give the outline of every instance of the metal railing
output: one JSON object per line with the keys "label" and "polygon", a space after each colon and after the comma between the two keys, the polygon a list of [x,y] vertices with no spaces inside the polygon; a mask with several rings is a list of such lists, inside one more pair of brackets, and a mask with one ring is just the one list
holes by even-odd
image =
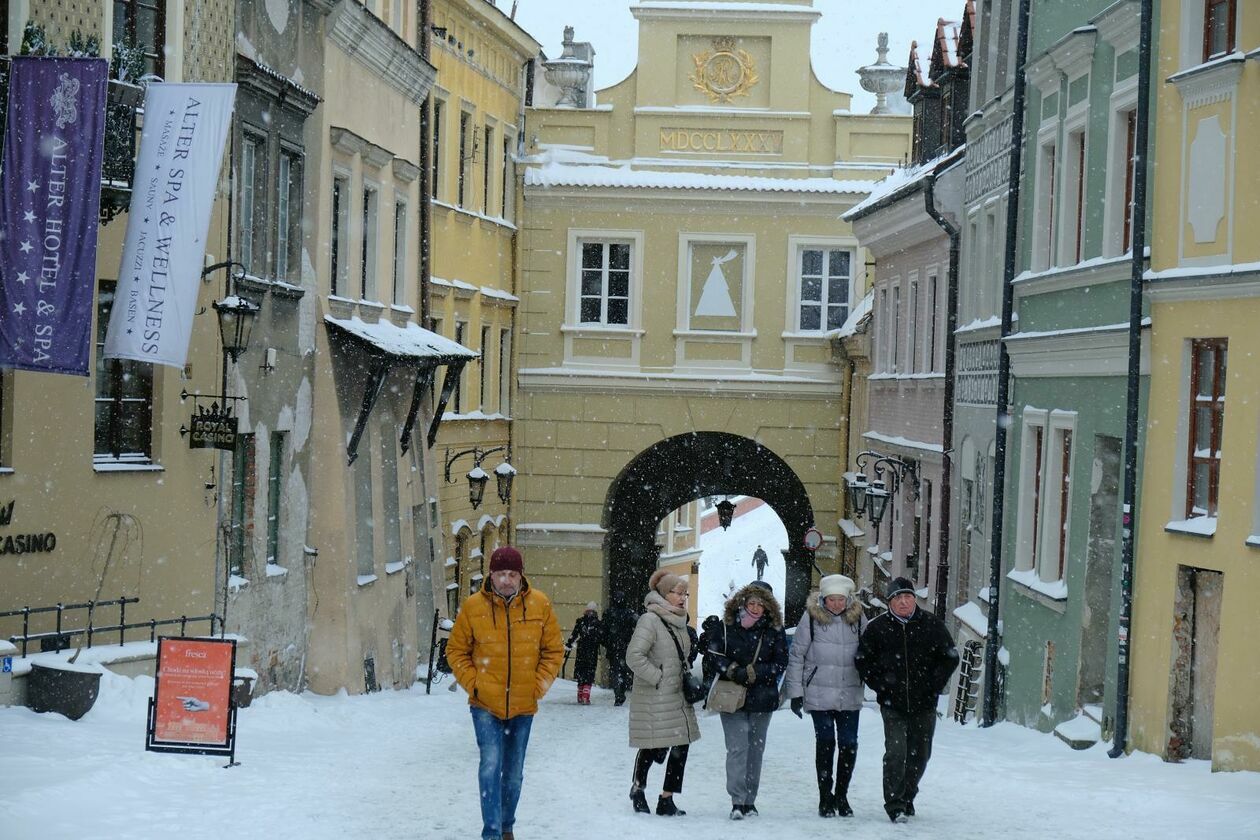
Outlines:
{"label": "metal railing", "polygon": [[[210,625],[210,635],[214,635],[221,617],[214,613],[202,616],[155,619],[130,623],[126,623],[126,606],[140,602],[140,598],[123,596],[117,599],[70,604],[59,603],[55,605],[40,607],[25,606],[19,609],[0,612],[0,619],[22,616],[22,633],[7,637],[11,643],[21,643],[22,657],[27,657],[29,644],[34,641],[40,642],[42,650],[60,650],[69,647],[69,640],[76,636],[86,636],[86,647],[92,647],[97,635],[117,632],[117,645],[125,644],[127,631],[143,628],[149,629],[149,642],[156,642],[157,627],[179,625],[181,635],[185,635],[188,623],[208,621]],[[55,630],[30,633],[30,616],[51,612],[56,614]],[[118,621],[114,624],[99,626],[94,623],[96,609],[118,606]],[[64,624],[65,613],[87,611],[86,626],[67,629]],[[44,644],[51,640],[51,647]]]}

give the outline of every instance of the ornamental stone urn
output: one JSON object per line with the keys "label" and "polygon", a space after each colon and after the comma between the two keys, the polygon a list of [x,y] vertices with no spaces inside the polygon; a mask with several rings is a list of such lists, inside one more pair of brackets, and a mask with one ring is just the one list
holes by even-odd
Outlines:
{"label": "ornamental stone urn", "polygon": [[576,56],[574,37],[574,28],[569,26],[564,29],[563,49],[560,58],[543,62],[544,74],[547,82],[561,90],[561,96],[555,106],[559,107],[586,108],[586,92],[593,65],[591,61]]}
{"label": "ornamental stone urn", "polygon": [[896,66],[887,61],[888,45],[888,33],[879,33],[877,44],[877,62],[860,68],[855,72],[859,75],[861,88],[876,95],[876,105],[869,113],[874,114],[890,114],[895,112],[889,106],[887,100],[888,95],[899,90],[905,83],[905,68]]}

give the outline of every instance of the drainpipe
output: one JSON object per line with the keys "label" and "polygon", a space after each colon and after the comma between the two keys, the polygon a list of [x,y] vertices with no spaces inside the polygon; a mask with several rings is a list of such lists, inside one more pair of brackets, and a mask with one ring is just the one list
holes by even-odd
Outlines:
{"label": "drainpipe", "polygon": [[1140,17],[1138,97],[1136,111],[1133,205],[1130,209],[1132,236],[1128,363],[1126,389],[1126,428],[1124,452],[1121,599],[1117,636],[1117,655],[1118,665],[1116,689],[1115,729],[1110,757],[1115,758],[1125,755],[1127,746],[1130,657],[1130,636],[1136,531],[1137,445],[1140,386],[1140,347],[1145,259],[1149,126],[1151,114],[1150,89],[1152,54],[1153,0],[1140,0]]}
{"label": "drainpipe", "polygon": [[1025,73],[1029,32],[1030,0],[1019,0],[1016,46],[1015,76],[1013,81],[1012,122],[1003,280],[996,405],[995,456],[992,493],[989,602],[984,664],[985,687],[981,726],[988,727],[995,724],[998,704],[997,689],[998,648],[1000,643],[998,628],[1002,571],[1003,524],[1007,433],[1011,420],[1008,409],[1010,365],[1005,339],[1012,333],[1013,289],[1019,237],[1019,206],[1023,143],[1026,84]]}
{"label": "drainpipe", "polygon": [[[431,242],[432,150],[430,113],[434,99],[431,90],[420,110],[420,141],[419,158],[420,168],[419,225],[420,247],[418,271],[418,300],[419,325],[426,330],[429,326],[429,301],[431,266]],[[424,61],[431,63],[431,0],[420,0],[419,7],[420,11],[419,32],[420,54]]]}
{"label": "drainpipe", "polygon": [[954,417],[955,369],[955,331],[957,327],[958,285],[960,246],[960,229],[950,222],[935,206],[935,182],[941,168],[957,164],[955,160],[947,160],[925,179],[925,211],[949,237],[949,263],[947,281],[946,323],[944,353],[944,380],[942,434],[943,445],[940,487],[940,510],[942,515],[940,528],[934,612],[940,620],[945,618],[950,566],[949,555],[952,515],[952,448]]}

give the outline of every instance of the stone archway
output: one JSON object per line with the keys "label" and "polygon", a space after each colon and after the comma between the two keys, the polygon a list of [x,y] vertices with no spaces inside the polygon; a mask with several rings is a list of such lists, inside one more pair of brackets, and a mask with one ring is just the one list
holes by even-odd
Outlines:
{"label": "stone archway", "polygon": [[657,555],[655,536],[659,521],[678,507],[702,496],[745,495],[760,498],[778,514],[788,533],[786,592],[781,594],[789,624],[799,621],[810,586],[813,557],[803,546],[804,532],[814,525],[814,515],[805,487],[793,470],[781,457],[752,439],[723,432],[689,432],[660,441],[637,455],[610,485],[603,514],[606,603],[641,604],[651,572],[656,569]]}

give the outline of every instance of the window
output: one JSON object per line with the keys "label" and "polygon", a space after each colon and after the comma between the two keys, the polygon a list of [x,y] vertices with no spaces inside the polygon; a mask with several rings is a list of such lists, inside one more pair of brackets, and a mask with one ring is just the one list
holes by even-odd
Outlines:
{"label": "window", "polygon": [[165,50],[165,0],[114,0],[113,29],[115,42],[143,48],[145,58],[145,73],[165,76],[164,54]]}
{"label": "window", "polygon": [[345,288],[348,273],[346,263],[347,249],[346,244],[348,211],[347,204],[349,197],[348,180],[344,177],[334,177],[331,217],[332,228],[330,242],[330,294],[336,296]]}
{"label": "window", "polygon": [[800,251],[799,270],[799,311],[797,328],[801,331],[835,330],[841,327],[847,319],[849,311],[852,276],[853,255],[851,250],[844,249],[805,248]]}
{"label": "window", "polygon": [[393,425],[389,422],[384,422],[380,428],[379,438],[381,458],[382,517],[384,556],[387,574],[402,568],[401,512],[399,490],[398,463],[398,444]]}
{"label": "window", "polygon": [[1056,529],[1051,539],[1051,547],[1054,551],[1052,572],[1057,574],[1043,574],[1044,579],[1064,580],[1067,551],[1068,525],[1070,507],[1070,495],[1072,432],[1069,428],[1054,429],[1055,446],[1053,451],[1058,461],[1055,475],[1057,491],[1057,514]]}
{"label": "window", "polygon": [[490,333],[492,329],[484,324],[481,329],[479,351],[480,349],[479,368],[479,407],[484,413],[488,407],[487,402],[487,390],[489,375],[490,347]]}
{"label": "window", "polygon": [[373,465],[372,448],[366,439],[359,448],[359,454],[351,468],[354,494],[355,532],[355,550],[357,571],[360,581],[375,574],[374,540],[375,520],[373,505]]}
{"label": "window", "polygon": [[[258,276],[265,273],[261,259],[265,241],[264,235],[265,215],[265,139],[246,131],[243,136],[240,167],[239,184],[240,189],[239,240],[238,256],[247,273]],[[255,252],[261,261],[256,265]]]}
{"label": "window", "polygon": [[1236,21],[1237,17],[1236,0],[1204,0],[1204,31],[1203,58],[1205,62],[1233,51],[1236,46]]}
{"label": "window", "polygon": [[1122,120],[1125,126],[1124,186],[1124,200],[1122,210],[1124,215],[1121,253],[1128,253],[1132,247],[1133,196],[1136,163],[1135,159],[1136,149],[1136,110],[1129,110],[1124,115]]}
{"label": "window", "polygon": [[629,296],[631,269],[631,244],[627,242],[601,241],[582,241],[581,246],[579,312],[579,322],[583,324],[595,324],[613,326],[625,326],[629,324]]}
{"label": "window", "polygon": [[890,333],[892,372],[900,372],[901,318],[901,291],[900,286],[892,286],[893,299],[891,313],[892,321]]}
{"label": "window", "polygon": [[378,191],[373,187],[365,186],[362,195],[362,225],[360,297],[365,300],[374,300],[376,296],[376,278],[378,203]]}
{"label": "window", "polygon": [[1041,523],[1041,497],[1045,449],[1046,413],[1024,409],[1024,428],[1020,467],[1017,559],[1016,568],[1022,570],[1037,568],[1040,527]]}
{"label": "window", "polygon": [[933,372],[937,371],[937,352],[939,319],[938,310],[938,276],[934,274],[928,276],[927,284],[928,288],[927,294],[928,340],[926,349],[927,357],[924,369]]}
{"label": "window", "polygon": [[392,304],[399,305],[404,304],[405,288],[405,275],[407,252],[407,207],[405,202],[399,201],[395,203],[393,243]]}
{"label": "window", "polygon": [[917,280],[911,280],[909,288],[909,297],[907,319],[908,328],[907,333],[908,350],[907,355],[907,370],[911,373],[915,372],[918,361],[919,348],[918,344],[919,336],[919,285]]}
{"label": "window", "polygon": [[1227,339],[1199,339],[1191,342],[1191,399],[1189,422],[1189,446],[1186,497],[1186,518],[1217,516],[1223,428],[1227,358]]}
{"label": "window", "polygon": [[928,584],[932,563],[932,524],[934,520],[933,511],[933,489],[932,482],[923,480],[921,490],[921,495],[923,511],[921,517],[916,515],[916,526],[920,529],[915,552],[918,566],[918,582],[924,586]]}
{"label": "window", "polygon": [[433,103],[432,138],[431,183],[431,194],[434,199],[440,199],[440,180],[442,172],[442,146],[444,119],[444,103],[436,98]]}
{"label": "window", "polygon": [[282,149],[279,156],[278,188],[277,193],[277,234],[275,279],[295,284],[300,281],[302,234],[303,180],[303,160],[300,154],[292,150]]}
{"label": "window", "polygon": [[1079,263],[1083,258],[1083,227],[1086,210],[1085,203],[1086,171],[1086,133],[1082,130],[1069,134],[1067,143],[1070,159],[1068,171],[1065,176],[1068,181],[1065,188],[1070,204],[1070,215],[1064,226],[1065,236],[1071,236],[1070,241],[1066,243],[1064,262]]}
{"label": "window", "polygon": [[232,574],[245,576],[247,552],[250,548],[253,535],[253,514],[255,494],[255,438],[253,434],[238,434],[233,455],[232,477],[231,514],[229,537],[229,555]]}
{"label": "window", "polygon": [[883,346],[877,366],[880,372],[888,372],[890,368],[890,346],[888,342],[889,325],[891,320],[888,308],[888,288],[881,288],[879,305],[878,309],[880,330],[879,343]]}
{"label": "window", "polygon": [[1026,408],[1024,412],[1024,440],[1021,461],[1018,530],[1017,570],[1035,571],[1040,580],[1048,582],[1064,581],[1069,548],[1074,413]]}
{"label": "window", "polygon": [[1055,219],[1057,213],[1056,192],[1057,164],[1055,143],[1051,142],[1042,146],[1040,160],[1041,177],[1040,196],[1041,224],[1036,225],[1043,235],[1041,252],[1044,258],[1043,268],[1055,266],[1054,251],[1056,226]]}
{"label": "window", "polygon": [[[455,414],[463,414],[463,403],[464,381],[467,369],[466,363],[460,369],[450,403],[453,407]],[[464,344],[466,334],[467,322],[456,320],[454,339],[460,345]]]}
{"label": "window", "polygon": [[501,175],[502,181],[501,204],[501,216],[505,221],[510,221],[512,217],[512,205],[510,198],[514,184],[514,174],[510,174],[512,169],[511,146],[511,140],[505,130],[503,142],[502,170]]}
{"label": "window", "polygon": [[270,437],[269,452],[267,533],[267,564],[278,564],[280,516],[282,498],[285,432],[273,432]]}
{"label": "window", "polygon": [[487,124],[484,128],[483,157],[483,212],[488,216],[491,208],[493,156],[490,151],[493,147],[493,127]]}
{"label": "window", "polygon": [[470,145],[470,131],[471,115],[463,111],[460,116],[458,177],[457,184],[457,205],[463,207],[466,202],[467,174],[467,165],[471,156]]}
{"label": "window", "polygon": [[151,460],[153,429],[153,364],[130,360],[104,358],[105,337],[115,296],[115,282],[107,281],[100,284],[97,306],[94,456],[97,461],[116,461],[147,462]]}
{"label": "window", "polygon": [[511,330],[506,328],[500,330],[499,347],[499,413],[506,417],[510,415],[511,366],[510,362],[511,352]]}

